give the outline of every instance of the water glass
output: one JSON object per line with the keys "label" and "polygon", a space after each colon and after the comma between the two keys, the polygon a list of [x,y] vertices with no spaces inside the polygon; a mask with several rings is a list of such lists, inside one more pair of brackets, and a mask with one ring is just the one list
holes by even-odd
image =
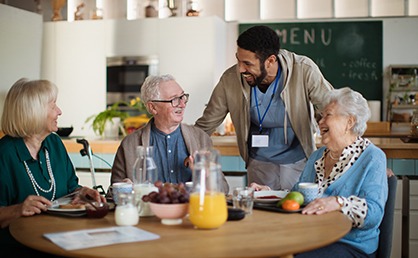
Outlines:
{"label": "water glass", "polygon": [[236,208],[243,210],[247,215],[251,215],[252,213],[253,206],[254,200],[254,189],[250,187],[238,187],[233,189],[233,197],[232,195],[233,201],[233,207]]}

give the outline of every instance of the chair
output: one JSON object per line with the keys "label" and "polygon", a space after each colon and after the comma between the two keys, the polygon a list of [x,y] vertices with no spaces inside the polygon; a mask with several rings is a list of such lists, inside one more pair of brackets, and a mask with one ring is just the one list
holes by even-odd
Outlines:
{"label": "chair", "polygon": [[377,251],[377,258],[388,258],[391,256],[392,242],[393,233],[394,215],[395,201],[396,197],[397,177],[393,175],[393,176],[388,177],[388,198],[386,202],[385,207],[383,219],[379,227],[380,232],[379,239],[379,243]]}

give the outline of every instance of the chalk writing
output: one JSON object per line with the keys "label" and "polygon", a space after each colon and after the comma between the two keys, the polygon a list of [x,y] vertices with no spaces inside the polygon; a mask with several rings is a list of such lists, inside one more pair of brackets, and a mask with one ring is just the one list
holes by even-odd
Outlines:
{"label": "chalk writing", "polygon": [[298,27],[288,29],[276,29],[276,33],[280,36],[283,44],[299,45],[302,44],[306,45],[310,44],[314,45],[319,43],[325,46],[331,45],[332,41],[332,29],[317,29],[313,28],[307,29],[302,29]]}

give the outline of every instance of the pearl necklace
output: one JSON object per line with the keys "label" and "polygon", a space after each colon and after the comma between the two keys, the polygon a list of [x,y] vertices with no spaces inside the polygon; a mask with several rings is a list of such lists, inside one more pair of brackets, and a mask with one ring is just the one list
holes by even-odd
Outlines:
{"label": "pearl necklace", "polygon": [[339,156],[338,158],[333,157],[331,151],[328,152],[330,158],[335,161],[338,161],[339,160]]}
{"label": "pearl necklace", "polygon": [[26,171],[31,181],[33,187],[37,195],[40,196],[38,189],[43,192],[46,193],[53,191],[53,195],[51,200],[52,202],[55,198],[56,190],[56,185],[53,173],[52,172],[52,168],[50,162],[49,154],[47,150],[45,148],[45,155],[47,164],[47,168],[50,179],[51,185],[49,189],[48,190],[44,189],[41,187],[40,186],[35,179],[31,171],[26,162],[27,161],[23,161],[26,169]]}

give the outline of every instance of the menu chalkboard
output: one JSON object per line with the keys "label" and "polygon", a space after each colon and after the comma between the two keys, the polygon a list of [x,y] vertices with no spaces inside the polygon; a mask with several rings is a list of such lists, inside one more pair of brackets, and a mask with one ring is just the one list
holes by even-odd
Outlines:
{"label": "menu chalkboard", "polygon": [[239,25],[239,34],[254,25],[265,25],[270,27],[275,30],[281,39],[281,48],[289,50],[301,55],[306,55],[316,62],[327,80],[336,88],[349,87],[359,92],[368,100],[382,100],[382,78],[383,74],[382,57],[382,21],[346,21],[342,22],[309,22],[287,23],[256,23],[250,24],[244,23]]}

